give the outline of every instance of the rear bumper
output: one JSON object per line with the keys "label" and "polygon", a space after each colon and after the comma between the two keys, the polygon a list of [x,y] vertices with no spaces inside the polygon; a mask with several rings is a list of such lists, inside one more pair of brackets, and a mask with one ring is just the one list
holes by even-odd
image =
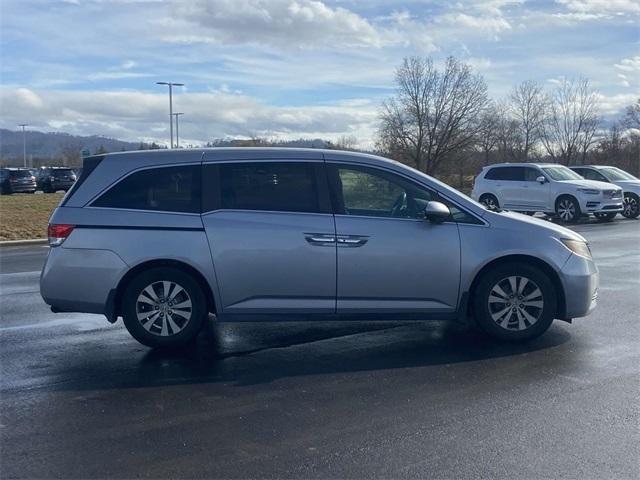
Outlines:
{"label": "rear bumper", "polygon": [[53,310],[69,312],[79,312],[103,314],[107,313],[110,293],[116,286],[128,268],[119,256],[109,250],[77,249],[60,247],[51,248],[41,274],[40,283],[40,291],[43,299]]}
{"label": "rear bumper", "polygon": [[565,292],[565,319],[569,319],[586,316],[591,313],[597,304],[597,296],[599,281],[599,274],[596,266],[593,260],[572,254],[567,261],[560,273]]}
{"label": "rear bumper", "polygon": [[36,185],[34,184],[11,184],[10,188],[12,192],[17,193],[32,192],[36,190]]}

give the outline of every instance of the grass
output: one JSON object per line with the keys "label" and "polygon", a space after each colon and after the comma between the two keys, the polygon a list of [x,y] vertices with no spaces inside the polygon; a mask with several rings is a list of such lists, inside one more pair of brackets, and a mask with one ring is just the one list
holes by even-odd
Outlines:
{"label": "grass", "polygon": [[0,196],[0,241],[45,238],[47,237],[47,226],[49,217],[53,209],[58,205],[64,194],[63,192],[52,194],[17,194]]}

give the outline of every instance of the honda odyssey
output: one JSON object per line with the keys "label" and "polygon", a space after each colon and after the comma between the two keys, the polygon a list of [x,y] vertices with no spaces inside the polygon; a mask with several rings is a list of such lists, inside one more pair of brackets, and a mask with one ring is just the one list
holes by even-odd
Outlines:
{"label": "honda odyssey", "polygon": [[83,174],[50,217],[49,242],[51,247],[41,277],[41,294],[54,312],[84,312],[104,314],[111,323],[122,317],[129,332],[140,342],[151,347],[184,345],[196,336],[210,313],[219,321],[358,319],[424,320],[433,319],[466,321],[469,317],[486,333],[505,340],[524,340],[543,334],[555,319],[569,320],[589,314],[596,304],[598,273],[585,238],[566,228],[515,213],[491,211],[448,186],[405,165],[376,156],[317,149],[223,148],[119,153],[85,158]]}

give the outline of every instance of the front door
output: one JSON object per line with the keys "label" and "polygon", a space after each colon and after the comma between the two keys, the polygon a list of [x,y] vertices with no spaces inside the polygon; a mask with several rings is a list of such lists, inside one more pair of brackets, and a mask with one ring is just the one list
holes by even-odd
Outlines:
{"label": "front door", "polygon": [[536,209],[544,210],[548,209],[549,199],[550,201],[550,186],[549,182],[540,183],[537,179],[541,176],[544,176],[542,172],[537,168],[533,167],[523,167],[524,171],[524,187],[521,193],[522,197],[524,203],[529,206],[532,210]]}
{"label": "front door", "polygon": [[337,240],[337,313],[362,313],[409,312],[426,313],[451,312],[456,309],[459,291],[460,267],[460,242],[457,224],[452,222],[433,224],[421,217],[427,202],[435,198],[435,193],[405,178],[385,170],[338,163],[328,163],[329,176],[338,210],[335,217]]}
{"label": "front door", "polygon": [[330,206],[322,157],[318,161],[301,160],[218,162],[207,164],[205,159],[203,180],[203,222],[208,238],[224,314],[279,313],[334,313],[336,290],[336,249],[334,221]]}

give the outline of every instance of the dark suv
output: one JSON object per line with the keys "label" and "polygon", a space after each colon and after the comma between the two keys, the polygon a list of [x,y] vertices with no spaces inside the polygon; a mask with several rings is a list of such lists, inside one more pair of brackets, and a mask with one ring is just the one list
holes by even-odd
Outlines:
{"label": "dark suv", "polygon": [[72,187],[76,180],[76,176],[73,170],[69,168],[57,167],[49,167],[41,170],[38,179],[38,188],[42,190],[46,193],[53,193],[59,190],[67,191]]}
{"label": "dark suv", "polygon": [[5,168],[0,171],[0,178],[1,192],[2,194],[23,193],[34,193],[36,190],[36,179],[28,169]]}

